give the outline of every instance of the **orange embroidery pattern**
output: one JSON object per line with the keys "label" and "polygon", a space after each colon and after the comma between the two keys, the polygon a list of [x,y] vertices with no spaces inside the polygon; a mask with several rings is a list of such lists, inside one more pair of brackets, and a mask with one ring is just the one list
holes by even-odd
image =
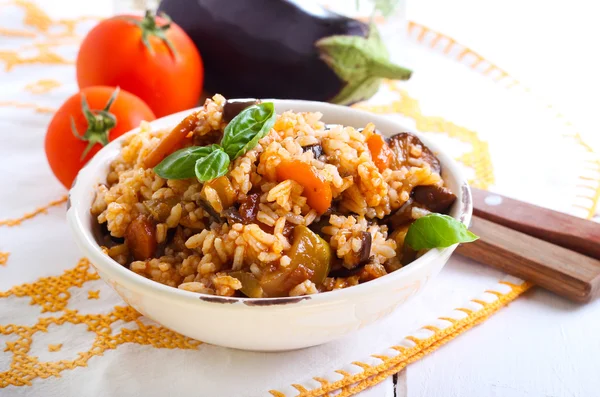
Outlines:
{"label": "orange embroidery pattern", "polygon": [[43,79],[36,82],[28,84],[25,88],[28,91],[34,94],[43,94],[49,92],[54,89],[60,86],[62,84],[56,80],[50,79]]}
{"label": "orange embroidery pattern", "polygon": [[[0,325],[0,334],[18,336],[17,340],[7,342],[5,351],[13,355],[8,371],[0,372],[0,387],[31,385],[32,380],[38,378],[59,377],[62,371],[82,366],[86,366],[90,358],[101,355],[105,352],[126,343],[136,343],[161,348],[176,349],[195,349],[202,343],[183,336],[160,326],[145,324],[139,320],[140,314],[130,307],[117,306],[108,314],[79,314],[77,310],[66,309],[70,296],[69,288],[80,287],[85,283],[100,278],[90,267],[90,263],[83,258],[74,269],[67,271],[60,276],[42,278],[33,283],[17,286],[6,292],[0,293],[0,298],[13,297],[31,297],[31,304],[41,306],[43,312],[54,312],[56,316],[39,318],[36,324],[31,326],[15,324]],[[29,354],[33,339],[41,332],[47,332],[48,326],[54,324],[59,326],[70,324],[86,324],[89,331],[97,334],[89,351],[78,353],[78,358],[71,360],[61,360],[53,362],[40,362],[36,356]],[[135,324],[137,329],[123,328],[113,332],[111,325],[118,321]]]}
{"label": "orange embroidery pattern", "polygon": [[[75,33],[75,28],[77,23],[88,20],[97,20],[101,18],[90,16],[86,16],[74,19],[61,19],[56,21],[49,17],[46,12],[41,9],[38,5],[33,2],[24,0],[17,0],[13,3],[24,10],[25,14],[23,22],[25,25],[30,26],[46,36],[53,37],[58,37],[73,36]],[[63,27],[64,31],[57,33],[50,32],[50,28],[55,26]]]}
{"label": "orange embroidery pattern", "polygon": [[[400,371],[408,365],[416,361],[452,340],[462,333],[486,320],[491,315],[532,287],[532,284],[525,282],[521,285],[517,285],[505,282],[500,282],[511,287],[510,292],[506,293],[493,292],[498,295],[498,299],[490,303],[478,301],[482,308],[474,311],[464,308],[455,309],[468,312],[467,317],[459,320],[447,317],[439,318],[453,323],[449,327],[442,329],[434,327],[426,327],[434,332],[432,336],[422,339],[411,336],[404,338],[414,343],[414,347],[407,347],[399,345],[390,347],[401,353],[394,357],[381,357],[382,363],[377,365],[372,365],[362,362],[353,362],[354,365],[361,367],[363,371],[353,375],[346,371],[340,370],[334,371],[344,376],[341,380],[333,382],[325,380],[321,377],[313,377],[322,386],[311,390],[306,390],[304,386],[293,384],[292,386],[301,392],[296,397],[320,397],[338,391],[335,397],[345,397],[353,395],[367,388],[375,385],[390,376]],[[270,390],[271,394],[276,397],[284,397],[287,395],[278,390]],[[300,390],[299,386],[305,390]]]}
{"label": "orange embroidery pattern", "polygon": [[63,344],[51,344],[49,345],[48,346],[48,351],[51,352],[58,352],[62,348]]}
{"label": "orange embroidery pattern", "polygon": [[[413,21],[408,21],[408,32],[409,36],[417,32],[418,33],[415,39],[418,43],[426,44],[432,49],[436,49],[440,43],[445,46],[441,51],[448,56],[455,45],[461,50],[456,56],[456,61],[461,61],[469,55],[473,61],[468,66],[477,71],[479,66],[484,61],[488,66],[480,72],[484,75],[491,76],[497,82],[505,78],[509,78],[513,84],[517,82],[507,72],[496,65],[489,62],[479,54],[471,49],[457,42],[453,38]],[[426,39],[430,39],[428,43],[425,43]]]}
{"label": "orange embroidery pattern", "polygon": [[57,110],[50,107],[46,107],[40,106],[34,103],[28,103],[13,101],[0,101],[0,107],[12,107],[26,109],[33,109],[39,113],[53,113]]}
{"label": "orange embroidery pattern", "polygon": [[1,252],[0,250],[0,265],[5,266],[7,262],[10,255],[10,253],[8,252]]}
{"label": "orange embroidery pattern", "polygon": [[16,226],[22,223],[23,221],[34,218],[36,216],[43,213],[45,214],[49,208],[60,205],[67,201],[67,196],[63,196],[61,199],[53,201],[44,206],[39,208],[32,212],[26,214],[19,218],[14,219],[0,220],[0,226],[10,226],[8,227]]}
{"label": "orange embroidery pattern", "polygon": [[88,290],[88,300],[95,300],[100,298],[100,292],[99,290],[95,290],[95,291],[90,290],[89,292]]}
{"label": "orange embroidery pattern", "polygon": [[32,32],[25,30],[20,30],[10,29],[2,27],[0,27],[0,35],[2,36],[15,37],[32,38],[36,36],[36,34]]}
{"label": "orange embroidery pattern", "polygon": [[16,0],[14,4],[23,8],[25,14],[23,22],[26,25],[31,26],[42,32],[47,32],[52,25],[52,21],[46,13],[34,3],[29,1],[20,0]]}
{"label": "orange embroidery pattern", "polygon": [[[8,50],[0,51],[0,61],[5,62],[5,69],[7,72],[19,65],[44,64],[57,65],[69,65],[74,63],[73,61],[65,58],[57,52],[51,50],[51,47],[66,44],[73,44],[72,40],[77,38],[75,30],[78,23],[89,20],[97,20],[100,18],[94,17],[82,17],[74,19],[67,19],[53,20],[37,5],[31,1],[19,0],[7,3],[0,4],[0,7],[8,5],[13,5],[21,8],[24,12],[23,24],[34,29],[33,31],[27,30],[15,30],[0,27],[0,35],[11,37],[40,38],[43,41],[35,43],[31,46],[24,47],[18,50]],[[36,52],[32,54],[31,47],[35,48]],[[26,55],[22,55],[21,51],[27,51]],[[59,28],[59,32],[50,28]],[[69,40],[65,42],[64,39]]]}
{"label": "orange embroidery pattern", "polygon": [[42,64],[48,64],[67,65],[74,64],[73,60],[68,60],[57,53],[51,51],[47,48],[38,48],[38,53],[35,55],[22,56],[16,51],[0,51],[0,61],[5,62],[5,71],[10,71],[15,65]]}
{"label": "orange embroidery pattern", "polygon": [[577,197],[587,202],[587,205],[580,204],[576,204],[573,206],[587,210],[587,218],[590,219],[597,215],[598,204],[600,201],[600,156],[596,155],[592,147],[585,142],[583,140],[579,133],[575,133],[566,137],[573,139],[578,145],[582,147],[589,158],[586,161],[586,170],[590,175],[583,175],[579,177],[580,181],[577,187],[582,192]]}

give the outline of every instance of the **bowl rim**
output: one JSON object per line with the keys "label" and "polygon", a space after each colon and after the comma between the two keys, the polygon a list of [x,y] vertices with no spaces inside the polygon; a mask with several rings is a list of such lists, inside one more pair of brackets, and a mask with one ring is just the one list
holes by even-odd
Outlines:
{"label": "bowl rim", "polygon": [[[67,209],[67,219],[77,244],[89,259],[93,266],[102,272],[110,274],[112,278],[125,281],[123,284],[136,286],[144,290],[173,298],[190,302],[225,303],[242,303],[246,306],[260,306],[283,305],[293,303],[314,304],[350,298],[362,294],[369,289],[382,287],[394,283],[398,279],[417,271],[427,263],[450,255],[458,245],[440,249],[432,249],[408,265],[377,279],[347,288],[310,295],[294,297],[251,298],[245,297],[225,297],[188,291],[162,284],[138,274],[121,265],[104,253],[95,239],[91,230],[84,226],[83,217],[90,216],[89,189],[93,189],[97,183],[86,186],[85,181],[97,178],[98,170],[106,166],[107,162],[113,159],[112,153],[127,137],[141,131],[139,126],[111,142],[100,150],[79,172],[68,194]],[[352,114],[376,125],[382,123],[398,129],[416,134],[436,155],[442,164],[443,173],[454,178],[460,190],[456,192],[459,211],[455,217],[468,226],[472,215],[472,199],[470,189],[462,172],[454,160],[429,139],[413,129],[406,127],[399,122],[383,115],[349,107],[316,101],[296,100],[265,99],[262,101],[272,101],[277,106],[285,107],[295,111],[294,107],[308,107],[324,114],[331,110],[343,114]],[[153,128],[165,128],[176,123],[190,113],[202,108],[201,106],[159,118],[149,123]]]}

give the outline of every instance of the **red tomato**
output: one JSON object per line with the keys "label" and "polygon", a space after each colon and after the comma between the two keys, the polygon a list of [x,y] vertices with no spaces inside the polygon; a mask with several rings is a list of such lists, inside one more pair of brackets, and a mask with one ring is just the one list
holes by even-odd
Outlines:
{"label": "red tomato", "polygon": [[[150,121],[155,119],[153,112],[140,98],[128,92],[110,87],[99,86],[86,88],[69,98],[59,109],[55,114],[49,125],[45,139],[45,149],[48,161],[52,170],[55,175],[65,187],[70,188],[78,172],[88,160],[92,158],[104,145],[138,126],[142,120]],[[94,122],[89,124],[88,119]],[[76,132],[72,128],[72,122]]]}
{"label": "red tomato", "polygon": [[97,85],[118,86],[138,96],[148,104],[158,117],[195,107],[202,91],[204,70],[200,55],[189,36],[178,26],[165,17],[156,17],[147,12],[145,17],[133,16],[118,16],[102,21],[88,33],[81,45],[76,64],[78,85],[82,88]]}

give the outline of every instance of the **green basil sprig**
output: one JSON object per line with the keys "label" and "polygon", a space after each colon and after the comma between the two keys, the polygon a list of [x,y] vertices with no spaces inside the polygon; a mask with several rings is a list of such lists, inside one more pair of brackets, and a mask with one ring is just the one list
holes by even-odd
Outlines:
{"label": "green basil sprig", "polygon": [[206,182],[224,175],[227,173],[230,162],[228,155],[224,152],[222,148],[218,148],[210,153],[209,155],[200,159],[195,164],[194,171],[198,180],[202,182]]}
{"label": "green basil sprig", "polygon": [[209,146],[192,146],[177,151],[168,156],[154,168],[154,171],[163,178],[170,179],[185,179],[194,177],[196,175],[195,170],[195,165],[197,161],[206,157],[219,147],[218,145],[211,145]]}
{"label": "green basil sprig", "polygon": [[469,231],[463,223],[449,216],[436,213],[431,213],[414,221],[410,226],[406,235],[405,241],[412,249],[417,250],[435,248],[444,248],[459,243],[465,243],[477,240],[478,236]]}
{"label": "green basil sprig", "polygon": [[232,119],[226,127],[220,145],[198,146],[192,146],[177,151],[168,156],[154,168],[155,173],[165,179],[187,179],[195,176],[202,182],[206,182],[226,174],[231,162],[256,146],[259,140],[266,136],[274,124],[276,117],[273,102],[265,102],[260,104],[251,106],[245,109]]}
{"label": "green basil sprig", "polygon": [[275,113],[273,103],[270,102],[252,106],[243,111],[237,116],[226,126],[221,144],[225,151],[231,159],[239,157],[255,146],[271,129],[275,121]]}

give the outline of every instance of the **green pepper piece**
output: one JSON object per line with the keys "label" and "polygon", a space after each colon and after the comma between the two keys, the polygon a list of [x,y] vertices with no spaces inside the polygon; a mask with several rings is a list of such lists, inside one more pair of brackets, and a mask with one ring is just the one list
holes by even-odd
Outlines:
{"label": "green pepper piece", "polygon": [[287,255],[291,258],[290,268],[292,266],[296,267],[301,264],[311,270],[313,274],[310,280],[316,284],[321,284],[325,279],[329,273],[332,257],[331,249],[328,243],[322,238],[307,227],[303,225],[297,225],[294,230],[294,237],[292,246]]}
{"label": "green pepper piece", "polygon": [[294,230],[293,241],[292,246],[287,254],[291,260],[290,264],[286,267],[282,267],[272,272],[266,274],[261,278],[260,283],[265,293],[269,296],[287,296],[292,288],[306,280],[310,280],[317,285],[322,284],[330,270],[332,258],[331,248],[327,242],[307,227],[302,225],[297,225]]}
{"label": "green pepper piece", "polygon": [[239,280],[242,284],[241,292],[248,297],[253,298],[260,298],[264,296],[263,290],[258,281],[252,273],[243,271],[232,271],[229,275]]}

